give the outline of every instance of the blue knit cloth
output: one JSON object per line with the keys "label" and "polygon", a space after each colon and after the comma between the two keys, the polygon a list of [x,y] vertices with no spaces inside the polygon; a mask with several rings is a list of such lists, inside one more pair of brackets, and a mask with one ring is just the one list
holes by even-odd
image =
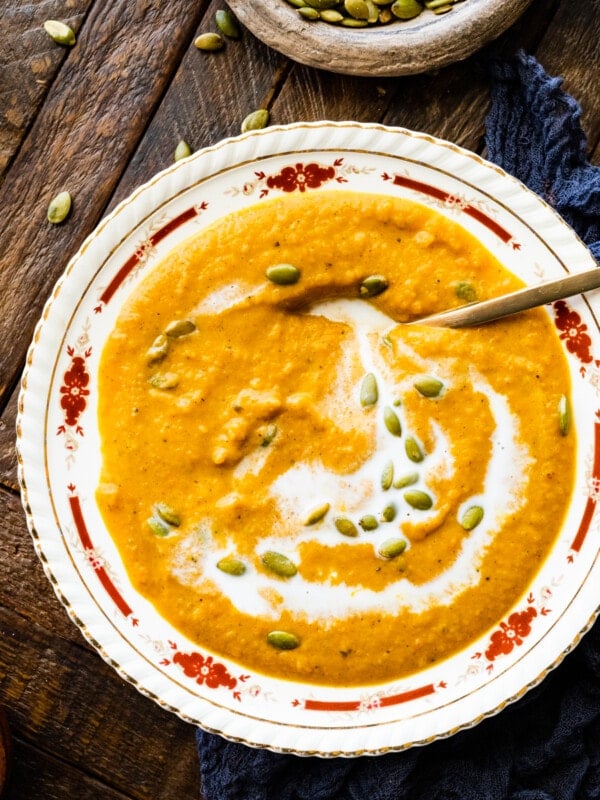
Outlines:
{"label": "blue knit cloth", "polygon": [[[232,743],[199,730],[197,736],[205,800],[483,800],[598,800],[600,796],[600,621],[558,668],[524,698],[474,728],[423,747],[377,757],[323,759],[280,755]],[[586,141],[580,126],[580,107],[561,89],[561,79],[548,77],[535,59],[519,54],[511,61],[492,65],[491,108],[487,121],[488,158],[513,174],[555,207],[600,259],[600,168],[591,166],[586,160]]]}

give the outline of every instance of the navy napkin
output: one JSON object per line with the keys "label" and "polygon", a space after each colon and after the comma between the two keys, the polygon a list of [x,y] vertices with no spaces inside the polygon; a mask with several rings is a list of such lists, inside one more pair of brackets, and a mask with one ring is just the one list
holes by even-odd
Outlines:
{"label": "navy napkin", "polygon": [[[423,747],[376,757],[320,759],[278,754],[233,743],[200,730],[196,732],[205,800],[482,800],[598,800],[600,796],[600,621],[554,671],[524,698],[474,728]],[[580,125],[580,108],[574,99],[563,92],[560,78],[550,78],[533,58],[519,53],[511,61],[495,62],[491,68],[491,108],[487,121],[487,157],[521,180],[560,212],[600,260],[600,168],[588,164],[585,138]]]}

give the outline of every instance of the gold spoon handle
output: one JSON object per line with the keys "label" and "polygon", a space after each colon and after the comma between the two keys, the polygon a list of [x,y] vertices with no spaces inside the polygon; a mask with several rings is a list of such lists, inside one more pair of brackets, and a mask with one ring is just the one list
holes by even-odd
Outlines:
{"label": "gold spoon handle", "polygon": [[515,291],[505,295],[485,301],[469,303],[460,307],[416,320],[408,324],[413,324],[448,327],[464,327],[486,323],[515,313],[600,287],[600,266],[590,270]]}

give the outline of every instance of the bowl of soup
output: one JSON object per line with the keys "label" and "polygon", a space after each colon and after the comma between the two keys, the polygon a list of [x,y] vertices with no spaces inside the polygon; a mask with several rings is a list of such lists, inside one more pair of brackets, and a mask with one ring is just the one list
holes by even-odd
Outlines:
{"label": "bowl of soup", "polygon": [[18,445],[22,494],[33,541],[58,596],[90,642],[136,688],[186,720],[252,746],[323,756],[385,753],[446,737],[499,711],[541,680],[581,638],[595,620],[596,518],[600,438],[597,410],[599,338],[593,292],[481,326],[447,329],[426,324],[427,315],[592,267],[588,251],[556,213],[513,178],[470,152],[423,134],[376,125],[324,122],[276,127],[222,141],[171,167],[142,187],[103,221],[74,257],[49,299],[29,353],[19,402]]}

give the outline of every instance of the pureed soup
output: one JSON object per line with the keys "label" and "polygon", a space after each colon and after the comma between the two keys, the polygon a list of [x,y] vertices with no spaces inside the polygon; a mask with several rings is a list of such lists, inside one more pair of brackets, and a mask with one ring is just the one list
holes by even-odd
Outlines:
{"label": "pureed soup", "polygon": [[130,295],[102,353],[99,381],[99,416],[103,462],[97,502],[135,588],[152,602],[162,616],[200,646],[268,675],[330,685],[373,684],[415,672],[455,653],[498,623],[525,591],[558,534],[572,490],[576,441],[563,413],[571,385],[566,361],[549,315],[538,309],[470,330],[398,324],[460,304],[505,293],[522,285],[470,233],[438,212],[404,199],[334,190],[266,201],[225,217],[173,250]]}

